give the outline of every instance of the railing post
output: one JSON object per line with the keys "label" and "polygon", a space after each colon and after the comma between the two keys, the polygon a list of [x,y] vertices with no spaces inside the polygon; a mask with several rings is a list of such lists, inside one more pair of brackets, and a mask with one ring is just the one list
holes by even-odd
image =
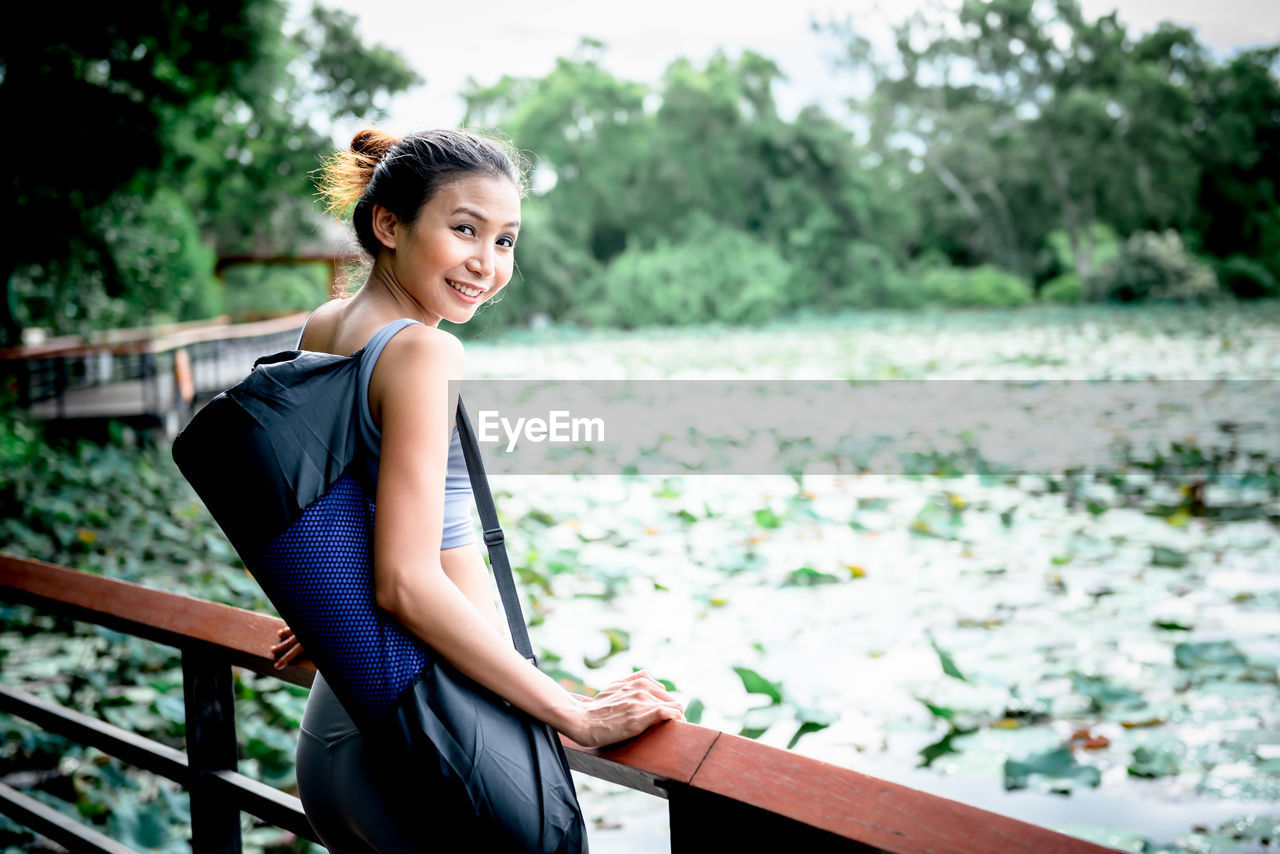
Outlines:
{"label": "railing post", "polygon": [[55,360],[56,368],[55,380],[56,400],[56,407],[55,411],[59,419],[66,418],[66,405],[65,394],[69,382],[67,373],[66,358],[59,358]]}
{"label": "railing post", "polygon": [[187,752],[191,777],[189,785],[192,823],[192,854],[238,854],[241,850],[240,818],[238,808],[223,796],[211,780],[211,772],[236,769],[237,747],[234,719],[234,702],[231,666],[205,651],[189,648],[182,653]]}
{"label": "railing post", "polygon": [[141,355],[141,369],[143,388],[143,400],[144,414],[157,414],[160,407],[158,388],[156,386],[156,371],[154,354],[148,350]]}

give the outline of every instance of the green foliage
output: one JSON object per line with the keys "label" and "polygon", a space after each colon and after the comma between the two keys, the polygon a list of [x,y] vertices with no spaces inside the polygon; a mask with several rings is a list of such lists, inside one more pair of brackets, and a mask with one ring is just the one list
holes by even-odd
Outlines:
{"label": "green foliage", "polygon": [[1174,659],[1177,667],[1188,670],[1231,671],[1245,668],[1248,661],[1232,641],[1210,641],[1208,642],[1185,642],[1177,644],[1174,649]]}
{"label": "green foliage", "polygon": [[1077,762],[1069,748],[1063,746],[1041,753],[1032,755],[1022,760],[1006,759],[1004,766],[1004,787],[1009,790],[1026,788],[1031,778],[1037,775],[1046,779],[1051,789],[1056,791],[1069,790],[1073,782],[1095,787],[1101,783],[1101,773],[1098,768]]}
{"label": "green foliage", "polygon": [[1069,304],[1079,303],[1082,298],[1083,283],[1081,277],[1073,271],[1061,275],[1043,284],[1040,289],[1039,296],[1042,301]]}
{"label": "green foliage", "polygon": [[[950,677],[962,681],[967,681],[966,678],[956,665],[951,655],[941,647],[930,634],[928,640],[930,645],[939,658],[939,662],[942,669],[945,674]],[[934,707],[930,706],[931,711],[938,713]],[[941,715],[949,720],[950,720],[950,715]]]}
{"label": "green foliage", "polygon": [[660,242],[652,249],[627,249],[602,272],[596,296],[586,295],[578,307],[578,314],[599,323],[627,327],[664,324],[677,325],[718,321],[734,324],[760,324],[775,319],[785,307],[786,286],[792,275],[789,265],[770,246],[744,232],[718,228],[706,220],[690,227],[687,239],[676,243]]}
{"label": "green foliage", "polygon": [[810,587],[838,583],[839,579],[835,575],[817,570],[812,567],[804,566],[791,571],[786,577],[782,586],[787,587]]}
{"label": "green foliage", "polygon": [[[833,723],[834,718],[821,710],[802,706],[789,697],[781,682],[772,682],[750,668],[735,666],[734,670],[741,680],[744,688],[749,694],[764,696],[769,701],[767,705],[750,709],[743,717],[743,728],[740,733],[743,737],[760,738],[774,723],[788,719],[799,724],[786,745],[788,750],[792,749],[803,736],[825,729]],[[701,707],[697,715],[701,717]]]}
{"label": "green foliage", "polygon": [[[1112,227],[1104,223],[1094,223],[1092,227],[1085,232],[1077,235],[1077,241],[1088,240],[1089,264],[1096,265],[1107,262],[1120,251],[1121,241]],[[1046,241],[1052,256],[1054,265],[1057,269],[1078,272],[1076,251],[1072,244],[1070,236],[1064,229],[1059,228],[1048,233]]]}
{"label": "green foliage", "polygon": [[213,254],[287,254],[313,238],[316,218],[309,173],[331,146],[328,119],[357,111],[373,120],[390,95],[419,80],[392,50],[361,45],[351,15],[314,6],[296,33],[285,32],[286,6],[281,0],[236,0],[198,9],[146,1],[122,17],[103,6],[60,17],[54,7],[31,7],[39,25],[9,28],[4,39],[3,101],[10,114],[42,117],[38,163],[57,166],[15,170],[13,232],[0,251],[0,341],[17,336],[15,322],[73,334],[120,325],[204,318],[223,310],[212,274]]}
{"label": "green foliage", "polygon": [[[906,286],[906,281],[899,265],[890,252],[880,245],[860,240],[853,240],[826,259],[829,278],[834,282],[829,299],[820,302],[839,308],[919,308],[918,292]],[[802,280],[811,274],[800,268],[796,274],[792,288],[796,293],[803,292],[805,285]]]}
{"label": "green foliage", "polygon": [[1146,703],[1142,696],[1135,691],[1113,684],[1104,677],[1098,676],[1074,675],[1072,679],[1074,689],[1090,699],[1092,708],[1097,712],[1109,708],[1142,708]]}
{"label": "green foliage", "polygon": [[304,24],[293,39],[311,71],[307,92],[324,103],[325,112],[330,115],[372,118],[383,112],[389,94],[404,91],[423,81],[398,53],[381,45],[366,46],[360,39],[357,15],[347,11],[332,9],[313,3]]}
{"label": "green foliage", "polygon": [[1215,267],[1218,280],[1224,289],[1237,297],[1247,299],[1280,296],[1280,279],[1265,264],[1237,254],[1218,262]]}
{"label": "green foliage", "polygon": [[1142,35],[1132,35],[1114,14],[1089,19],[1075,0],[965,0],[955,17],[917,16],[900,25],[891,50],[881,54],[850,20],[821,27],[844,47],[839,65],[872,84],[871,96],[854,101],[854,108],[868,124],[869,147],[878,157],[878,167],[899,182],[897,192],[921,217],[914,253],[940,252],[958,266],[991,263],[1031,279],[1074,271],[1087,280],[1115,249],[1115,238],[1143,230],[1182,232],[1197,250],[1224,258],[1237,254],[1267,268],[1273,280],[1280,277],[1280,207],[1274,175],[1280,174],[1277,115],[1280,104],[1279,45],[1269,45],[1222,58],[1201,42],[1192,30],[1167,22]]}
{"label": "green foliage", "polygon": [[[107,443],[59,440],[20,418],[0,419],[0,550],[271,614],[268,602],[172,462],[166,449],[138,443],[131,430],[116,427]],[[173,747],[183,747],[184,717],[179,651],[96,626],[38,615],[29,608],[0,605],[0,640],[0,653],[7,680],[65,705]],[[47,796],[46,803],[98,825],[101,831],[139,850],[178,850],[189,847],[189,807],[185,793],[102,755],[5,716],[0,734],[0,763],[8,770],[56,773],[46,787],[70,798]],[[293,786],[293,756],[305,692],[270,678],[238,674],[236,687],[241,771],[278,786]]]}
{"label": "green foliage", "polygon": [[1139,232],[1131,236],[1117,255],[1084,280],[1084,293],[1088,299],[1118,302],[1137,302],[1147,300],[1179,300],[1210,299],[1222,293],[1212,269],[1186,252],[1179,234],[1171,230],[1163,233]]}
{"label": "green foliage", "polygon": [[850,132],[814,106],[789,123],[778,116],[772,90],[781,73],[771,61],[749,51],[734,59],[717,53],[702,69],[683,59],[671,64],[657,88],[615,78],[601,68],[601,45],[586,41],[543,78],[505,78],[492,87],[467,91],[467,123],[500,128],[531,155],[534,191],[516,259],[523,276],[493,313],[519,323],[542,313],[556,321],[628,325],[706,322],[761,323],[786,310],[897,304],[896,274],[910,238],[911,212],[886,185],[887,175],[866,170]]}
{"label": "green foliage", "polygon": [[1032,292],[1029,283],[1017,276],[989,265],[970,269],[943,267],[927,269],[920,273],[917,288],[923,303],[948,307],[1014,307],[1024,305],[1032,300]]}
{"label": "green foliage", "polygon": [[112,440],[104,444],[81,440],[73,442],[52,440],[36,427],[18,418],[5,418],[0,429],[0,550],[158,587],[195,588],[200,596],[258,610],[270,610],[255,581],[249,578],[229,544],[163,448],[138,444],[131,430],[117,429]]}
{"label": "green foliage", "polygon": [[759,694],[768,698],[771,704],[778,704],[783,702],[782,685],[778,682],[769,681],[752,669],[738,666],[733,668],[740,678],[744,688],[749,694]]}
{"label": "green foliage", "polygon": [[1132,759],[1127,769],[1130,776],[1149,778],[1154,778],[1178,775],[1180,768],[1179,758],[1175,750],[1142,745],[1134,749]]}
{"label": "green foliage", "polygon": [[1280,280],[1280,187],[1274,177],[1280,173],[1280,123],[1275,119],[1280,106],[1280,43],[1237,52],[1221,64],[1206,63],[1191,80],[1191,89],[1199,110],[1191,123],[1200,176],[1193,221],[1197,250],[1224,258],[1241,255],[1265,266],[1273,280]]}
{"label": "green foliage", "polygon": [[162,187],[149,196],[118,193],[85,215],[101,241],[99,247],[38,267],[24,268],[12,281],[19,304],[19,322],[26,326],[48,326],[57,331],[82,331],[86,323],[105,328],[144,325],[220,314],[221,298],[213,272],[214,254],[204,243],[191,211],[177,192]]}
{"label": "green foliage", "polygon": [[315,263],[299,265],[274,265],[252,264],[230,266],[224,271],[222,285],[224,311],[235,320],[243,321],[309,310],[328,299],[330,269],[327,264]]}

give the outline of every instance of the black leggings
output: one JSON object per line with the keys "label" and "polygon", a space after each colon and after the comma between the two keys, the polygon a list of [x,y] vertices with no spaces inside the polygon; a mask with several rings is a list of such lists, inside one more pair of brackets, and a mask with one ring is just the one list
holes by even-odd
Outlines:
{"label": "black leggings", "polygon": [[336,854],[385,854],[428,851],[429,822],[414,823],[406,819],[420,819],[430,812],[429,804],[420,805],[420,812],[404,812],[394,806],[400,799],[400,781],[377,772],[358,732],[335,743],[327,743],[302,729],[297,750],[297,771],[300,797],[309,820],[327,849]]}
{"label": "black leggings", "polygon": [[301,729],[296,756],[296,767],[299,795],[308,818],[324,845],[334,854],[387,854],[453,850],[438,823],[449,818],[436,814],[409,762],[393,768],[375,756],[323,679],[317,674]]}

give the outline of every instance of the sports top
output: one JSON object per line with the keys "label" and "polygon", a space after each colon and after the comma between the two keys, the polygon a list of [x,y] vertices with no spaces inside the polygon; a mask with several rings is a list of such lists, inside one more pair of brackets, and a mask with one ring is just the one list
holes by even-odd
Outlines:
{"label": "sports top", "polygon": [[[358,440],[359,447],[356,462],[370,496],[376,496],[380,458],[381,431],[371,415],[368,398],[369,383],[380,354],[392,337],[406,326],[421,322],[407,318],[400,318],[385,325],[373,334],[364,348],[365,352],[359,371]],[[471,511],[473,500],[469,477],[459,435],[455,426],[451,436],[446,475],[441,550],[450,549],[474,542],[474,533]],[[296,350],[301,348],[301,332]]]}

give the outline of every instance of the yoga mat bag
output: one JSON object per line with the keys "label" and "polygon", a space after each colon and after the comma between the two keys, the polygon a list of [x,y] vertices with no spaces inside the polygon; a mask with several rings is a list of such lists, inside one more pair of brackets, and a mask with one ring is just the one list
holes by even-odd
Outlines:
{"label": "yoga mat bag", "polygon": [[[277,610],[294,632],[370,744],[402,770],[432,775],[433,803],[424,804],[424,846],[441,843],[446,835],[508,852],[587,852],[586,830],[563,749],[556,732],[453,669],[375,604],[370,552],[375,508],[356,472],[358,371],[364,349],[348,357],[294,349],[262,357],[245,380],[212,399],[174,440],[173,457]],[[515,647],[528,659],[534,659],[475,436],[460,399],[457,423],[489,554]]]}

